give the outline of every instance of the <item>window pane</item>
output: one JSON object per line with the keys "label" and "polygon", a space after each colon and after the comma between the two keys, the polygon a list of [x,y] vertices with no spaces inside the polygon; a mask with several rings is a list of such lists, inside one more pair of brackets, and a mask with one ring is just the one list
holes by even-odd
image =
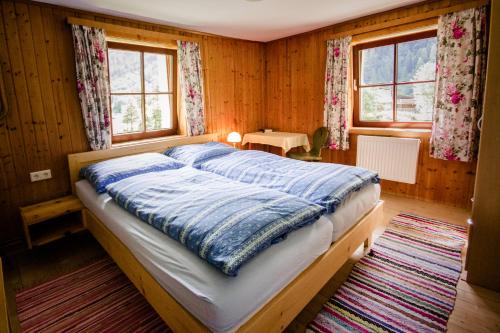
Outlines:
{"label": "window pane", "polygon": [[140,53],[141,52],[115,49],[109,49],[108,52],[109,58],[109,62],[110,84],[112,93],[124,93],[128,92],[139,93],[141,92],[141,68]]}
{"label": "window pane", "polygon": [[169,92],[169,79],[167,73],[167,57],[165,54],[151,53],[144,53],[144,64],[145,86],[145,92]]}
{"label": "window pane", "polygon": [[146,95],[146,128],[148,131],[172,128],[172,94],[158,94],[156,95]]}
{"label": "window pane", "polygon": [[396,117],[398,122],[428,122],[432,121],[434,98],[434,89],[435,85],[432,81],[431,83],[406,84],[397,86],[397,108]]}
{"label": "window pane", "polygon": [[392,121],[393,113],[393,96],[392,87],[368,87],[364,88],[360,88],[360,104],[361,108],[360,119],[363,121]]}
{"label": "window pane", "polygon": [[367,49],[361,51],[361,57],[362,61],[361,68],[361,85],[375,84],[388,83],[392,83],[394,78],[394,45],[389,45]]}
{"label": "window pane", "polygon": [[436,66],[436,37],[432,37],[398,44],[398,82],[425,81],[435,80]]}
{"label": "window pane", "polygon": [[114,135],[135,132],[143,131],[143,124],[141,106],[141,95],[111,95],[112,109],[112,127]]}

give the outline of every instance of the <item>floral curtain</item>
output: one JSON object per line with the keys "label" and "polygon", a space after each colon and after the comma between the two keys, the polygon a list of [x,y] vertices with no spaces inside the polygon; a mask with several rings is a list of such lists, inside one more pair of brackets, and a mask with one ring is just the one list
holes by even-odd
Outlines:
{"label": "floral curtain", "polygon": [[438,31],[437,70],[436,93],[430,149],[431,157],[448,160],[470,161],[474,158],[478,148],[478,132],[477,123],[481,116],[483,91],[485,75],[487,38],[486,33],[486,7],[480,7],[444,15],[439,18]]}
{"label": "floral curtain", "polygon": [[348,134],[348,130],[347,126],[348,122],[348,74],[350,54],[350,46],[352,37],[348,36],[343,38],[327,41],[327,54],[325,80],[324,119],[324,126],[328,128],[330,134],[329,139],[329,148],[333,150],[345,150],[349,149]]}
{"label": "floral curtain", "polygon": [[203,81],[203,76],[201,63],[200,48],[197,42],[178,41],[178,62],[180,82],[180,89],[182,110],[186,121],[187,134],[190,136],[201,135],[205,133],[204,112]]}
{"label": "floral curtain", "polygon": [[76,25],[72,25],[73,38],[75,54],[77,85],[78,96],[80,101],[84,124],[89,144],[92,150],[100,150],[110,148],[111,144],[109,92],[108,70],[107,57],[107,47],[104,30],[90,27]]}

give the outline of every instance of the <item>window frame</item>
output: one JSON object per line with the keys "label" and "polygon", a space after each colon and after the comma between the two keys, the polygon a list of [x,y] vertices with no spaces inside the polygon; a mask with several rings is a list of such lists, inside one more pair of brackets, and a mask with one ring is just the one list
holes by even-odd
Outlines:
{"label": "window frame", "polygon": [[[109,49],[114,49],[140,52],[140,58],[141,92],[133,93],[111,93],[111,79],[108,66],[108,79],[110,86],[110,92],[109,97],[112,143],[119,143],[136,140],[156,138],[172,135],[176,135],[178,131],[177,98],[177,51],[172,49],[116,42],[107,41],[108,48],[107,55],[109,60]],[[141,95],[141,109],[143,120],[143,127],[141,132],[137,132],[122,134],[113,134],[112,99],[112,95],[120,95],[124,96],[131,95]],[[144,65],[144,53],[158,53],[173,57],[172,62],[172,69],[168,69],[169,64],[167,60],[167,73],[172,70],[172,78],[171,91],[167,92],[147,93],[145,90]],[[148,131],[146,128],[146,95],[172,95],[171,111],[172,113],[172,128],[167,129],[153,130]]]}
{"label": "window frame", "polygon": [[[420,83],[427,83],[436,82],[436,77],[434,80],[422,81],[416,81],[397,83],[398,70],[397,55],[398,49],[397,44],[416,40],[429,38],[437,36],[437,30],[430,30],[396,37],[387,38],[375,41],[365,43],[361,43],[353,46],[353,127],[360,127],[396,128],[411,128],[430,129],[432,126],[432,121],[426,122],[400,122],[396,121],[397,103],[397,86],[402,85]],[[367,49],[377,47],[386,46],[389,45],[394,45],[394,61],[393,82],[384,84],[372,84],[361,86],[360,81],[362,55],[361,51]],[[384,87],[392,87],[393,109],[392,111],[393,121],[365,121],[361,120],[360,97],[360,91],[362,87]]]}

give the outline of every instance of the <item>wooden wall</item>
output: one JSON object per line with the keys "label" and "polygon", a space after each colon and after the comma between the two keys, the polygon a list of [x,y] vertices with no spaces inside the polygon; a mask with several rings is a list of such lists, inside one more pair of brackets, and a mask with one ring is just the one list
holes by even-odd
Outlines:
{"label": "wooden wall", "polygon": [[[68,16],[78,17],[149,30],[189,35],[190,33],[162,26],[149,24],[26,1],[8,1],[0,0],[0,64],[10,111],[8,117],[0,121],[0,244],[19,241],[22,235],[18,206],[25,205],[57,197],[70,192],[66,154],[88,150],[75,86],[75,67],[71,31],[65,21]],[[264,72],[264,44],[207,35],[203,35],[202,45],[207,101],[207,131],[219,133],[223,136],[234,129],[242,133],[256,130],[262,127],[264,104],[262,83]],[[51,168],[53,179],[31,184],[29,172]]]}
{"label": "wooden wall", "polygon": [[[486,1],[433,1],[418,5],[395,10],[351,21],[315,31],[271,42],[266,44],[266,103],[265,126],[282,131],[301,132],[311,135],[323,122],[324,79],[326,55],[326,40],[342,35],[349,35],[386,33],[402,25],[427,20],[448,11],[458,10],[485,2]],[[469,207],[473,191],[476,163],[466,163],[433,159],[428,156],[429,146],[429,134],[396,132],[383,135],[412,136],[420,137],[423,143],[420,155],[416,186],[388,181],[382,181],[382,188],[384,192],[446,203],[454,206]],[[352,164],[356,162],[356,133],[350,136],[351,150],[344,152],[325,151],[325,161]]]}

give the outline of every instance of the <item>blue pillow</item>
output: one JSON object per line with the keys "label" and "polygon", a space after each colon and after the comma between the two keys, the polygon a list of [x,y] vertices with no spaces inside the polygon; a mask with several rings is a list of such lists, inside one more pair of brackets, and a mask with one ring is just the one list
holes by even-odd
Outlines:
{"label": "blue pillow", "polygon": [[181,168],[185,166],[184,164],[160,153],[145,153],[111,159],[93,164],[83,168],[80,171],[80,176],[86,178],[92,185],[98,194],[106,192],[106,186],[129,177],[141,174]]}
{"label": "blue pillow", "polygon": [[237,149],[225,144],[217,142],[211,142],[203,144],[194,144],[172,147],[165,151],[164,154],[173,158],[181,162],[191,166],[195,168],[199,168],[201,164],[212,159],[224,156],[232,153],[237,151]]}

